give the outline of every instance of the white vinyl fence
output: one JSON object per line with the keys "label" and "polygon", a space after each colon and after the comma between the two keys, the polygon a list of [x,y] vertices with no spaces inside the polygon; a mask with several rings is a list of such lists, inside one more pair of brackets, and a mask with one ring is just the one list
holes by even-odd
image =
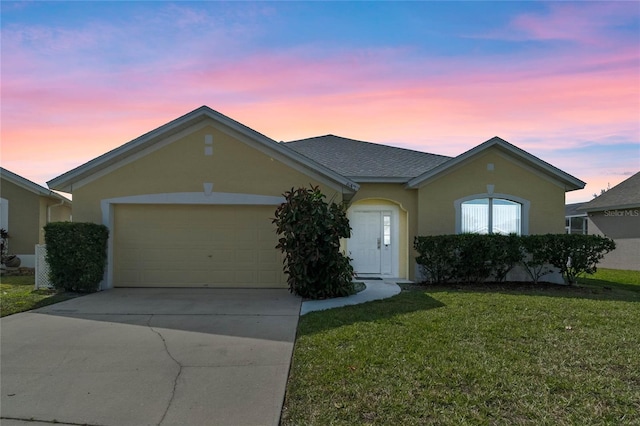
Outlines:
{"label": "white vinyl fence", "polygon": [[46,245],[35,245],[35,289],[46,288],[53,288],[49,275],[50,269],[48,264],[46,260]]}

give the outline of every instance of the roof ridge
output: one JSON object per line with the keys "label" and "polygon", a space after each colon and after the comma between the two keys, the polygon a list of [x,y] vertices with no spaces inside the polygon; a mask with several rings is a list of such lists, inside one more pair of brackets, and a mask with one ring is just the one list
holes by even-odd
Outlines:
{"label": "roof ridge", "polygon": [[380,143],[360,140],[358,139],[349,138],[333,134],[324,135],[312,137],[296,140],[284,142],[285,144],[315,140],[318,140],[324,138],[331,137],[359,143],[400,150],[429,155],[437,156],[447,158],[453,158],[453,157],[444,155],[407,148],[391,145],[384,143]]}

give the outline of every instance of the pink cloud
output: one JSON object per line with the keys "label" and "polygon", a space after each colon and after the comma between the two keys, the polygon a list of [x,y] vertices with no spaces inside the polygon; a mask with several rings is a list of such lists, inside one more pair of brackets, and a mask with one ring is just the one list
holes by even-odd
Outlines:
{"label": "pink cloud", "polygon": [[592,45],[604,46],[615,43],[615,38],[611,34],[610,29],[631,21],[638,11],[637,6],[634,2],[588,2],[572,3],[556,2],[548,4],[548,8],[543,12],[530,12],[516,16],[505,29],[500,29],[491,34],[479,37],[496,38],[511,40],[535,40],[539,41],[560,40],[577,42]]}
{"label": "pink cloud", "polygon": [[[517,55],[511,62],[498,55],[478,59],[473,57],[455,58],[420,57],[409,48],[324,51],[315,45],[254,54],[227,53],[235,48],[232,30],[217,30],[213,44],[206,37],[190,46],[169,47],[166,55],[128,65],[80,55],[88,61],[77,60],[76,52],[99,46],[107,50],[125,35],[110,26],[98,36],[94,26],[73,32],[39,28],[3,30],[2,129],[3,165],[17,164],[16,171],[41,183],[124,143],[199,106],[205,104],[277,140],[289,140],[329,133],[448,155],[457,155],[497,134],[582,179],[592,179],[588,191],[595,191],[604,178],[594,175],[583,165],[591,160],[578,152],[584,141],[605,141],[613,133],[632,141],[640,140],[637,118],[640,110],[637,47],[611,49],[601,53],[576,51],[569,55],[531,56]],[[549,16],[527,15],[514,20],[514,28],[532,38],[553,38],[573,6],[554,6]],[[584,40],[593,28],[594,8],[589,5],[589,11],[579,15],[572,29],[574,36]],[[123,58],[150,55],[156,47],[144,47],[142,41],[123,45]],[[175,9],[182,22],[200,26],[201,18],[181,5]],[[553,153],[559,147],[576,148],[575,158],[564,158]],[[24,48],[42,43],[40,49]]]}

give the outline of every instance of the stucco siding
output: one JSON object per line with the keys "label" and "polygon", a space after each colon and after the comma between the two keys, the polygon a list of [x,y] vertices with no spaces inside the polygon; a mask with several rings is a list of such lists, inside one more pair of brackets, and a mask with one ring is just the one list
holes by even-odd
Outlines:
{"label": "stucco siding", "polygon": [[[113,169],[109,173],[88,182],[74,190],[74,221],[101,222],[100,200],[134,195],[189,192],[204,192],[203,186],[204,182],[213,183],[213,192],[254,194],[278,196],[293,187],[315,184],[330,198],[341,201],[342,194],[302,173],[213,127],[207,126],[129,163]],[[212,155],[205,155],[205,137],[208,133],[213,136]]]}
{"label": "stucco siding", "polygon": [[8,216],[9,233],[10,237],[9,242],[9,249],[10,253],[19,254],[33,254],[35,250],[35,245],[38,244],[41,225],[40,220],[40,196],[3,179],[1,181],[1,196],[9,201]]}
{"label": "stucco siding", "polygon": [[66,204],[60,206],[58,202],[54,201],[49,203],[50,213],[50,222],[63,222],[72,220],[72,207]]}
{"label": "stucco siding", "polygon": [[44,228],[47,223],[54,222],[58,222],[71,221],[71,208],[67,202],[61,205],[60,200],[48,197],[40,196],[39,207],[39,221],[38,244],[45,244],[45,235]]}
{"label": "stucco siding", "polygon": [[456,232],[455,226],[456,214],[454,203],[458,199],[478,194],[505,194],[521,198],[530,202],[528,234],[564,233],[564,209],[565,191],[564,187],[539,173],[529,169],[518,161],[507,156],[493,147],[485,152],[461,164],[440,176],[426,182],[418,191],[418,231],[420,235],[452,234]]}

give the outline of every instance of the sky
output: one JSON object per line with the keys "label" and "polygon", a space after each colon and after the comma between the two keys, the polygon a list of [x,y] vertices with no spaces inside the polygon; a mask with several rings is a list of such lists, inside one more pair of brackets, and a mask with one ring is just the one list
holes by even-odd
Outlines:
{"label": "sky", "polygon": [[567,203],[587,201],[603,189],[615,185],[640,170],[640,2],[510,2],[152,2],[81,2],[1,1],[1,11],[1,166],[46,187],[47,181],[205,104],[278,142],[330,134],[454,157],[497,135],[587,183],[586,189],[567,193]]}

